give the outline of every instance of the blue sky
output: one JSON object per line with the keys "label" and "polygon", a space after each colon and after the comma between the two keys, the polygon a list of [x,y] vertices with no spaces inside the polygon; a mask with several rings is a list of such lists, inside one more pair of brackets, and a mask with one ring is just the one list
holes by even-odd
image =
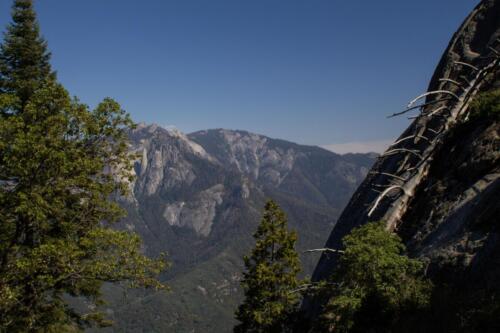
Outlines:
{"label": "blue sky", "polygon": [[[396,137],[409,124],[406,118],[386,120],[385,116],[403,108],[412,97],[425,90],[434,69],[451,36],[478,1],[464,0],[364,0],[176,0],[37,0],[36,4],[42,31],[53,54],[52,61],[61,82],[84,102],[92,106],[106,96],[116,98],[135,120],[174,126],[185,132],[211,128],[243,129],[304,144],[324,145],[355,142],[359,145],[376,145]],[[9,20],[11,0],[0,0],[0,25],[3,29]]]}

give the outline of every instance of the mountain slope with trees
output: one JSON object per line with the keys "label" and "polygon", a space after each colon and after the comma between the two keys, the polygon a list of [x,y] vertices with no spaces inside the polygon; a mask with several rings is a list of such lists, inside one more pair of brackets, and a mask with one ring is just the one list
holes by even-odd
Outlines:
{"label": "mountain slope with trees", "polygon": [[[131,144],[130,149],[137,155],[134,170],[137,178],[130,185],[131,195],[118,199],[130,214],[118,225],[124,229],[136,230],[144,240],[146,253],[152,256],[165,251],[172,265],[162,277],[173,290],[168,295],[133,293],[124,298],[121,291],[114,289],[109,293],[113,301],[107,309],[121,329],[140,329],[178,332],[205,331],[229,332],[234,324],[234,312],[241,300],[240,278],[243,267],[243,257],[253,245],[252,235],[256,229],[264,206],[268,198],[274,198],[288,215],[290,228],[298,231],[298,252],[323,244],[328,232],[335,223],[338,214],[373,162],[373,154],[356,154],[345,157],[317,147],[304,146],[247,132],[218,129],[198,132],[186,135],[176,130],[166,129],[156,125],[141,124],[129,134]],[[300,255],[305,275],[310,275],[317,259],[317,254]]]}

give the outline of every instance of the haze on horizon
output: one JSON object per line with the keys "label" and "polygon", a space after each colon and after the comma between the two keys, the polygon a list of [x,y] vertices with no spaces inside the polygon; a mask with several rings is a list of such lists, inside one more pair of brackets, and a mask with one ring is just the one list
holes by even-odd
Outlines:
{"label": "haze on horizon", "polygon": [[[241,129],[303,144],[318,145],[342,153],[350,151],[361,152],[383,150],[410,122],[403,118],[386,119],[387,115],[402,109],[411,98],[424,91],[435,67],[452,34],[477,2],[468,0],[416,1],[383,0],[379,1],[272,1],[190,0],[180,1],[94,0],[80,1],[38,0],[36,4],[42,31],[53,54],[52,63],[61,82],[84,102],[94,105],[103,98],[102,91],[117,100],[132,116],[135,121],[174,126],[184,132],[213,128]],[[5,26],[10,19],[11,0],[0,0],[0,25]]]}

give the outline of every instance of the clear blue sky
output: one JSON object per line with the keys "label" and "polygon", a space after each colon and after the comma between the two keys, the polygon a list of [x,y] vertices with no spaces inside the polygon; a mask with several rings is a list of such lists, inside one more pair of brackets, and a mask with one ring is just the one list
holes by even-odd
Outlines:
{"label": "clear blue sky", "polygon": [[[93,105],[106,96],[116,98],[135,120],[175,126],[185,132],[211,128],[243,129],[306,144],[322,145],[341,142],[386,140],[397,136],[409,123],[404,119],[385,119],[385,115],[401,110],[412,97],[425,90],[432,73],[451,36],[478,1],[464,0],[245,0],[37,0],[36,4],[42,31],[53,54],[52,61],[61,82],[84,102]],[[0,0],[0,24],[2,31],[9,20],[11,0]]]}

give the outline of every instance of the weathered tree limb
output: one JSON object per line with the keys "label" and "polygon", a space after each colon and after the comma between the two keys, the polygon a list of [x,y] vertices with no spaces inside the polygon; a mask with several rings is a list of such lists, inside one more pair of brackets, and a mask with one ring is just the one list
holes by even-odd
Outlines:
{"label": "weathered tree limb", "polygon": [[440,112],[442,110],[449,109],[448,106],[443,106],[441,107],[440,107],[427,114],[423,115],[426,117],[431,117],[436,114]]}
{"label": "weathered tree limb", "polygon": [[392,173],[380,172],[370,172],[370,174],[378,174],[387,176],[403,181],[403,182],[407,180],[407,179],[404,178],[397,175],[391,174]]}
{"label": "weathered tree limb", "polygon": [[386,156],[393,155],[398,153],[407,152],[412,154],[422,159],[422,155],[417,151],[404,148],[396,148],[387,151],[383,154],[382,155],[382,156]]}
{"label": "weathered tree limb", "polygon": [[428,128],[426,129],[435,134],[440,134],[442,131],[442,129],[438,130],[435,130],[431,128]]}
{"label": "weathered tree limb", "polygon": [[455,66],[456,65],[460,65],[471,68],[472,69],[476,71],[479,71],[479,67],[478,69],[477,67],[465,62],[459,61],[454,61]]}
{"label": "weathered tree limb", "polygon": [[404,114],[412,110],[423,108],[430,105],[436,104],[440,102],[447,101],[451,99],[450,97],[445,97],[447,98],[443,98],[428,102],[418,105],[408,108],[406,110],[392,114],[392,115],[387,116],[387,118],[390,118]]}
{"label": "weathered tree limb", "polygon": [[465,89],[462,83],[458,82],[458,81],[447,78],[442,78],[438,80],[441,82],[448,82],[453,84],[457,86],[462,89]]}
{"label": "weathered tree limb", "polygon": [[380,188],[384,188],[384,189],[389,187],[393,185],[391,184],[387,185],[377,184],[371,184],[371,186]]}
{"label": "weathered tree limb", "polygon": [[378,206],[382,199],[389,194],[392,190],[399,189],[405,192],[404,186],[394,185],[390,187],[389,187],[378,196],[372,207],[369,211],[368,214],[368,216],[369,218]]}
{"label": "weathered tree limb", "polygon": [[345,252],[346,251],[336,249],[326,248],[319,248],[317,249],[312,249],[304,251],[303,253],[323,252],[341,253],[341,254]]}
{"label": "weathered tree limb", "polygon": [[437,91],[432,91],[424,93],[418,96],[414,99],[408,104],[407,108],[411,108],[417,101],[423,98],[431,95],[442,94],[447,94],[453,97],[458,100],[459,98],[456,94],[450,91],[446,90],[435,90]]}
{"label": "weathered tree limb", "polygon": [[431,141],[426,137],[421,135],[415,134],[417,135],[411,135],[403,138],[396,141],[388,147],[392,147],[398,145],[398,144],[407,140],[417,138],[421,138],[429,142]]}
{"label": "weathered tree limb", "polygon": [[498,57],[500,57],[500,52],[497,51],[497,50],[490,46],[487,47]]}

